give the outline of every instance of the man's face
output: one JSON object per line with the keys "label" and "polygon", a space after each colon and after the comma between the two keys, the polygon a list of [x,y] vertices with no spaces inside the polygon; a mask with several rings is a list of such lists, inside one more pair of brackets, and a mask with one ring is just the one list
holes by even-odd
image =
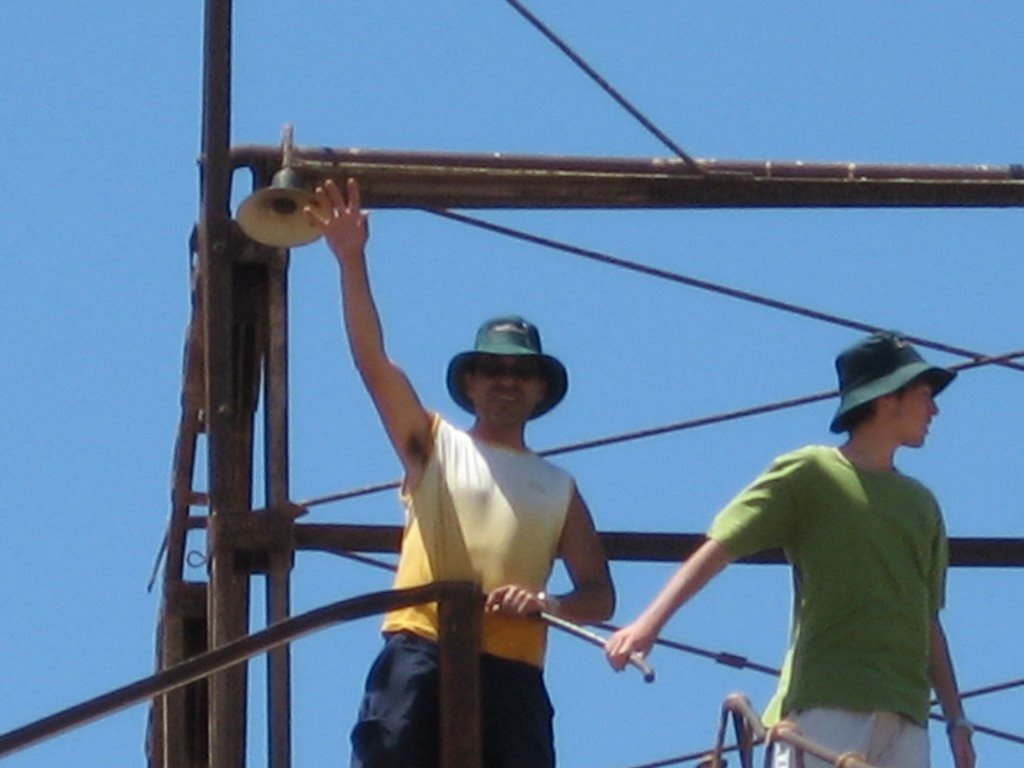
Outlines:
{"label": "man's face", "polygon": [[478,417],[525,422],[546,394],[546,382],[542,375],[539,359],[529,356],[480,355],[466,375],[466,393]]}
{"label": "man's face", "polygon": [[920,382],[909,386],[901,392],[890,396],[891,406],[890,414],[891,422],[901,445],[912,447],[919,447],[924,444],[932,418],[940,412],[934,401],[934,396],[931,384]]}

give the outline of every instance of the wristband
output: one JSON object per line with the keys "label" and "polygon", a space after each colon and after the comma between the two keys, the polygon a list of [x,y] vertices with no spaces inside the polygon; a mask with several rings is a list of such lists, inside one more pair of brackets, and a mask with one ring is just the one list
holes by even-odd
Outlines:
{"label": "wristband", "polygon": [[946,728],[947,734],[952,734],[954,730],[962,729],[967,730],[968,734],[973,734],[975,728],[972,722],[962,715],[959,715],[946,721]]}
{"label": "wristband", "polygon": [[554,615],[558,615],[560,605],[558,599],[547,593],[542,591],[537,594],[537,598],[541,601],[544,607],[542,612]]}

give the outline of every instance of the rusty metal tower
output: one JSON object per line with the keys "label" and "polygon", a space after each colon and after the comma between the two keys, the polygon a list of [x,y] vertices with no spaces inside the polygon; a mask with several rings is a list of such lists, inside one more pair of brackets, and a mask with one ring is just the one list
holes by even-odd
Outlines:
{"label": "rusty metal tower", "polygon": [[[291,613],[289,576],[297,550],[395,551],[401,531],[391,526],[333,526],[300,524],[289,494],[288,421],[288,250],[255,243],[240,232],[228,206],[235,171],[248,169],[255,189],[265,188],[282,166],[291,167],[307,187],[329,178],[358,178],[367,207],[424,208],[641,208],[957,206],[1024,206],[1024,169],[1018,166],[930,166],[779,163],[767,161],[706,161],[689,158],[583,158],[390,152],[292,147],[289,139],[280,146],[230,146],[231,1],[206,0],[201,205],[195,248],[193,311],[185,352],[182,416],[175,457],[173,512],[168,534],[159,643],[161,668],[170,668],[196,654],[244,638],[248,627],[251,578],[265,577],[267,625],[285,621]],[[244,667],[236,667],[167,695],[154,709],[151,765],[166,768],[239,768],[244,764],[246,681]],[[269,765],[280,768],[290,765],[290,668],[287,644],[268,653]],[[612,559],[679,560],[697,544],[699,535],[603,534]],[[954,540],[953,564],[1024,565],[1024,540]],[[193,528],[207,529],[208,582],[191,584],[182,579],[186,537]],[[265,424],[263,500],[253,500],[254,419],[262,396]],[[194,490],[197,441],[205,436],[209,489]],[[1010,359],[977,359],[974,364],[1019,365]]]}
{"label": "rusty metal tower", "polygon": [[[1024,207],[1024,169],[1020,166],[929,166],[705,160],[689,158],[602,158],[388,152],[279,146],[232,146],[230,113],[232,0],[206,0],[205,13],[200,215],[193,240],[192,313],[184,351],[181,416],[174,458],[172,512],[166,540],[160,621],[157,632],[158,675],[37,724],[0,743],[0,754],[130,703],[153,697],[148,744],[150,768],[242,768],[246,762],[248,685],[245,666],[233,662],[267,652],[268,766],[291,766],[291,674],[288,641],[322,626],[420,600],[439,599],[447,606],[448,648],[452,659],[474,657],[476,597],[459,585],[442,584],[414,591],[363,596],[297,617],[292,616],[290,575],[299,551],[394,552],[401,532],[394,526],[303,525],[290,495],[288,440],[288,249],[258,243],[242,234],[230,211],[231,184],[238,170],[250,171],[253,189],[266,188],[283,165],[292,168],[303,185],[311,186],[327,178],[358,178],[368,208],[546,208]],[[677,561],[695,548],[701,535],[632,532],[602,534],[611,559]],[[446,768],[470,768],[478,763],[478,734],[464,726],[477,703],[474,685],[451,687],[446,704],[450,726],[444,758]],[[952,541],[952,565],[1024,566],[1024,539],[958,539]],[[194,530],[206,531],[207,581],[193,582],[184,578],[187,539]],[[249,635],[252,579],[266,579],[265,631]],[[1003,365],[1021,369],[1019,351],[996,359],[957,349],[971,365]],[[196,489],[201,441],[205,441],[207,489]],[[254,471],[255,438],[264,435],[262,472]],[[781,562],[780,553],[767,553],[757,562]],[[254,423],[261,403],[265,422],[259,431]],[[258,475],[265,483],[258,493],[253,484]]]}

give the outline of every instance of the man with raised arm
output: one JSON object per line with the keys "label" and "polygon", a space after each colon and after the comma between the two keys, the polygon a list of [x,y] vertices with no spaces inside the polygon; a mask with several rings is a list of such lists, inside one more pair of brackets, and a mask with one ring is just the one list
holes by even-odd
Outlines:
{"label": "man with raised arm", "polygon": [[[778,690],[764,718],[769,726],[784,716],[809,738],[834,751],[860,753],[870,764],[890,768],[927,768],[929,761],[927,726],[932,688],[941,704],[956,768],[973,768],[972,725],[965,719],[939,613],[944,601],[947,543],[939,505],[926,487],[898,470],[893,462],[898,448],[922,446],[937,408],[933,398],[953,380],[954,372],[927,364],[913,348],[895,333],[876,333],[842,352],[835,361],[842,398],[830,431],[849,434],[842,447],[810,446],[782,456],[716,516],[705,540],[637,619],[607,639],[606,654],[613,668],[622,669],[632,652],[647,654],[667,620],[731,561],[768,548],[782,548],[793,567],[794,605],[791,640]],[[782,744],[775,751],[775,768],[799,766],[792,748]],[[817,768],[828,764],[806,754],[803,766]]]}
{"label": "man with raised arm", "polygon": [[[323,233],[340,266],[344,322],[354,360],[405,472],[401,494],[407,517],[394,587],[406,588],[438,580],[469,580],[478,583],[485,595],[482,631],[481,677],[483,764],[486,768],[554,767],[553,712],[542,675],[547,630],[536,614],[546,612],[575,622],[594,623],[610,617],[614,607],[614,593],[603,549],[588,510],[570,475],[530,451],[525,442],[526,423],[557,405],[567,391],[567,372],[557,359],[543,353],[537,328],[520,317],[499,317],[482,324],[473,350],[456,355],[449,364],[446,383],[455,402],[474,416],[473,426],[462,432],[422,405],[410,381],[385,353],[382,328],[369,285],[365,256],[369,225],[356,181],[349,179],[343,193],[331,180],[316,190],[317,208],[307,208],[307,215]],[[429,604],[388,612],[383,623],[385,646],[371,668],[352,741],[353,768],[431,768],[438,765],[437,605]],[[556,557],[562,557],[574,588],[557,598],[543,591]]]}

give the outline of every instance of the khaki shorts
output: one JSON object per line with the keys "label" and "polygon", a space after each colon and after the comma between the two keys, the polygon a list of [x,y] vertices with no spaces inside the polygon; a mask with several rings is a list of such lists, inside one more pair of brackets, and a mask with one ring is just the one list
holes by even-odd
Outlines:
{"label": "khaki shorts", "polygon": [[[802,735],[837,753],[857,752],[864,756],[867,762],[880,768],[928,768],[930,763],[927,729],[904,716],[889,712],[874,712],[868,713],[834,709],[814,708],[789,715],[787,719],[796,723]],[[799,768],[801,764],[795,749],[786,744],[778,743],[775,748],[773,768]],[[829,768],[831,764],[806,753],[802,768]]]}

